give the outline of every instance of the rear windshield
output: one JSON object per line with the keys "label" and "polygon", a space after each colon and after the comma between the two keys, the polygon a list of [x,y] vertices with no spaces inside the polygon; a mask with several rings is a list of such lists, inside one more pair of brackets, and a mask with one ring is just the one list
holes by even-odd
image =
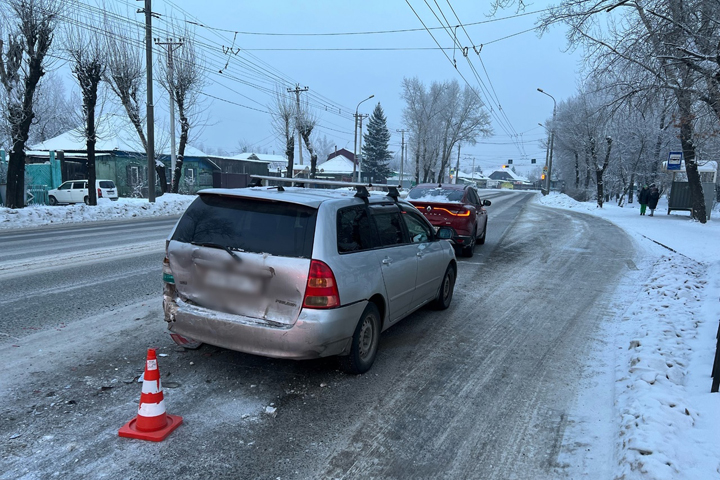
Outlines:
{"label": "rear windshield", "polygon": [[284,203],[215,195],[201,195],[189,207],[179,222],[172,239],[186,243],[210,243],[244,251],[290,257],[311,258],[317,210],[306,206]]}
{"label": "rear windshield", "polygon": [[115,188],[115,186],[113,182],[111,181],[101,181],[100,180],[99,185],[100,188],[109,189]]}
{"label": "rear windshield", "polygon": [[432,188],[413,188],[408,194],[408,199],[423,202],[461,202],[464,196],[464,190],[460,189],[450,189],[439,187],[434,187]]}

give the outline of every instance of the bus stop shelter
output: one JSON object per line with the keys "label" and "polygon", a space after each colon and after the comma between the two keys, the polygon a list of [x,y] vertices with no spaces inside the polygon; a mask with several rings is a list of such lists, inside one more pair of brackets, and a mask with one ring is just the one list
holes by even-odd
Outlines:
{"label": "bus stop shelter", "polygon": [[[688,211],[692,213],[692,205],[689,184],[686,178],[685,162],[683,161],[679,169],[673,170],[667,170],[667,162],[663,162],[663,172],[672,173],[672,179],[670,193],[668,200],[668,215],[672,210],[683,211]],[[716,161],[698,161],[698,170],[701,181],[707,217],[709,220],[716,196],[716,186],[717,170],[718,166]]]}

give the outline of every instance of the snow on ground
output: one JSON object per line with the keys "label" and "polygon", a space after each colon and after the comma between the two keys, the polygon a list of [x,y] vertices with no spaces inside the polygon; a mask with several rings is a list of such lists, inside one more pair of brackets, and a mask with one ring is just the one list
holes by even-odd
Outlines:
{"label": "snow on ground", "polygon": [[634,238],[646,261],[641,267],[648,270],[637,272],[640,279],[635,288],[618,289],[629,307],[618,314],[613,322],[605,328],[611,338],[599,354],[603,357],[595,360],[615,367],[614,420],[617,433],[613,479],[702,479],[720,478],[720,393],[710,394],[712,369],[720,309],[720,249],[716,246],[720,233],[720,219],[714,218],[704,224],[692,220],[687,212],[675,212],[668,216],[666,199],[662,199],[653,217],[639,215],[639,204],[630,204],[622,208],[607,202],[601,210],[594,202],[580,203],[561,193],[539,198],[539,203],[546,206],[575,210],[599,216],[618,225]]}
{"label": "snow on ground", "polygon": [[150,203],[147,199],[121,198],[116,201],[112,201],[108,199],[99,199],[98,206],[88,206],[84,204],[53,206],[29,206],[22,209],[12,209],[0,207],[0,229],[19,228],[34,226],[106,220],[115,220],[124,218],[180,215],[196,197],[195,195],[166,194],[156,198],[155,203]]}

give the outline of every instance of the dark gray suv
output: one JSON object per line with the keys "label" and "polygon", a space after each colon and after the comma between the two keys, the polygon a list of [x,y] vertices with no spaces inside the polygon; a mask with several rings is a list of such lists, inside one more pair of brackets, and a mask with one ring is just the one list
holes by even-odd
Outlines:
{"label": "dark gray suv", "polygon": [[361,374],[370,368],[376,356],[381,331],[429,303],[442,310],[451,303],[457,268],[452,244],[437,237],[452,232],[437,232],[419,211],[396,196],[368,195],[364,187],[357,192],[311,188],[258,187],[239,189],[214,189],[201,191],[168,237],[163,271],[165,320],[175,341],[182,345],[205,343],[243,352],[278,358],[305,359],[339,355],[345,371]]}

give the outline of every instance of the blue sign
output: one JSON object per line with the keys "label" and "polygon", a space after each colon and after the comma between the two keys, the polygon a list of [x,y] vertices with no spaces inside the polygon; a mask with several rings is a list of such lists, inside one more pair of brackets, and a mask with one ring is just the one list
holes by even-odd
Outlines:
{"label": "blue sign", "polygon": [[681,170],[682,163],[683,157],[683,152],[669,152],[669,156],[667,166],[667,171],[673,171],[673,170],[677,171]]}

